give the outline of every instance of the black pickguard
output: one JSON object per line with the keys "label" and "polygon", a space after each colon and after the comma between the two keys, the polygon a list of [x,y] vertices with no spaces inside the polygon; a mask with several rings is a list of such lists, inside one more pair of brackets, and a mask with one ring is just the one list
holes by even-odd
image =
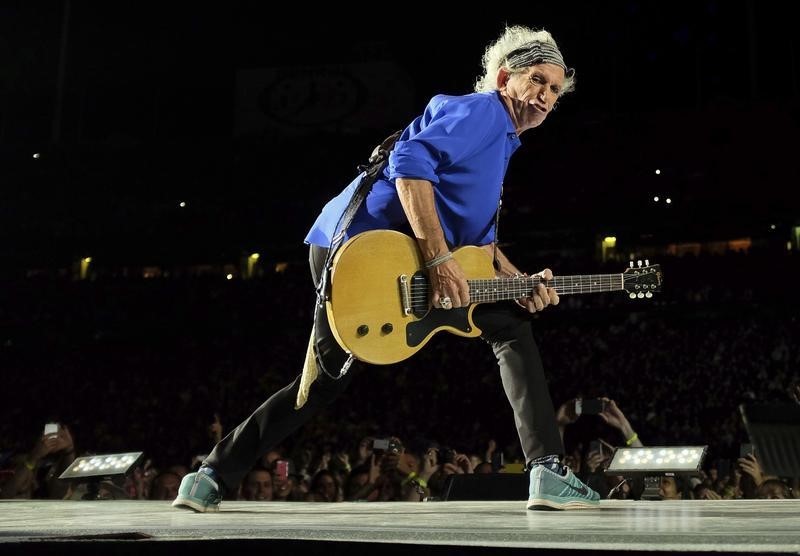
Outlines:
{"label": "black pickguard", "polygon": [[448,326],[467,333],[473,330],[468,318],[468,307],[449,310],[437,309],[431,309],[425,317],[420,320],[409,324],[406,328],[406,335],[407,345],[411,347],[417,346],[429,335],[432,330],[442,326]]}

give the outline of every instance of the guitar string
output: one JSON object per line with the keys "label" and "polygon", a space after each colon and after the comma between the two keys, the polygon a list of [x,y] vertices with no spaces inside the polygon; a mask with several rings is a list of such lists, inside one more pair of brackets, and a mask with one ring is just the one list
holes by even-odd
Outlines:
{"label": "guitar string", "polygon": [[[531,289],[544,281],[537,277],[524,278],[526,279],[512,278],[490,279],[480,279],[468,280],[471,286],[474,301],[489,301],[498,297],[502,298],[506,295],[510,295],[512,299],[519,297],[525,297]],[[556,277],[549,282],[552,287],[556,287],[560,295],[583,293],[587,290],[591,293],[596,289],[603,291],[618,291],[624,289],[625,278],[623,274],[604,274],[600,275],[589,275]],[[420,302],[428,299],[429,291],[427,284],[423,286],[415,286],[411,288],[411,302]],[[637,276],[627,277],[629,281]]]}

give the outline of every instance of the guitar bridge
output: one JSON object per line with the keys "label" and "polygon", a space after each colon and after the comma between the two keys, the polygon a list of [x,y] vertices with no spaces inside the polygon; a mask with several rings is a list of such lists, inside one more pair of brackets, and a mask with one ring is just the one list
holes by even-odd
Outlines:
{"label": "guitar bridge", "polygon": [[404,274],[399,276],[398,280],[398,284],[400,289],[400,294],[403,312],[407,316],[411,314],[412,312],[410,296],[410,281],[407,275]]}

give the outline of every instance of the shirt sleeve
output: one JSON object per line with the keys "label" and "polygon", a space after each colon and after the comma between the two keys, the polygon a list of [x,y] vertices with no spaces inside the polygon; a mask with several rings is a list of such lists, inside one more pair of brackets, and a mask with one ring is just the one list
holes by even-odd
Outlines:
{"label": "shirt sleeve", "polygon": [[408,137],[398,141],[390,155],[389,164],[389,178],[393,180],[397,177],[423,179],[436,183],[440,182],[438,175],[443,169],[456,165],[480,149],[489,135],[505,130],[503,122],[499,120],[494,98],[487,95],[475,98],[452,97],[437,101],[438,97],[434,98],[419,121],[412,125]]}

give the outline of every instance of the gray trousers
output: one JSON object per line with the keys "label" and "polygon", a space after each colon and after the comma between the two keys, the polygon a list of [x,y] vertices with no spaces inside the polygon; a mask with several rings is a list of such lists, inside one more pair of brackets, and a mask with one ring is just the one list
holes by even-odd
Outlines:
{"label": "gray trousers", "polygon": [[[503,386],[513,410],[522,449],[527,461],[546,455],[563,454],[563,444],[558,430],[540,355],[532,333],[527,313],[512,302],[479,305],[473,313],[473,321],[483,332],[482,338],[491,345],[497,359]],[[301,375],[288,385],[271,396],[248,417],[217,444],[204,463],[212,467],[227,487],[232,488],[239,484],[258,458],[280,443],[341,394],[352,380],[366,365],[356,361],[345,376],[336,381],[322,371],[311,387],[307,403],[298,410],[294,408]],[[322,363],[332,374],[336,375],[347,357],[335,340],[328,325],[325,309],[317,311],[315,318],[317,345]],[[318,284],[322,275],[327,249],[311,245],[309,259],[314,284]]]}

